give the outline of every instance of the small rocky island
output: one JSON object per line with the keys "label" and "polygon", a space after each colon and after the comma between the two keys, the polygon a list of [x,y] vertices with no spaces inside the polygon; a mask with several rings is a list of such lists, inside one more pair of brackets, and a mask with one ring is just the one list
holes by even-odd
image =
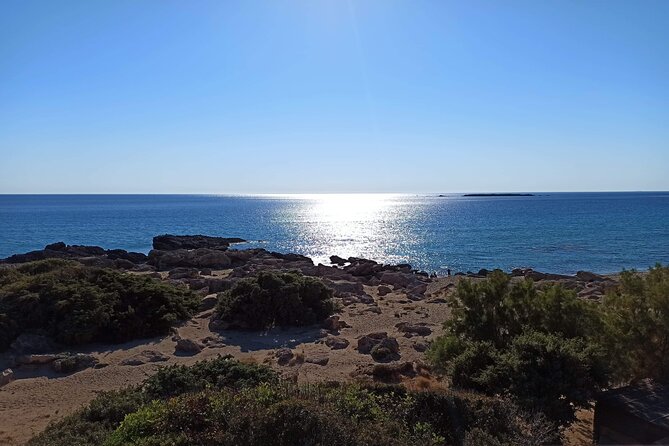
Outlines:
{"label": "small rocky island", "polygon": [[526,197],[535,196],[534,194],[528,193],[471,193],[469,194],[464,194],[463,197]]}

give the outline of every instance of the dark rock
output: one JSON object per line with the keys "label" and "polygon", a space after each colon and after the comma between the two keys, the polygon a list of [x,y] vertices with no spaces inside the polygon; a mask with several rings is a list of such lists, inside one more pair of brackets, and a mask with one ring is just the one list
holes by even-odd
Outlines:
{"label": "dark rock", "polygon": [[380,285],[379,287],[378,285],[378,292],[379,296],[384,296],[392,292],[392,291],[389,287],[384,285]]}
{"label": "dark rock", "polygon": [[114,260],[119,259],[128,261],[137,264],[144,263],[148,260],[148,256],[142,253],[133,252],[129,252],[121,249],[113,249],[111,250],[107,250],[106,253],[108,258]]}
{"label": "dark rock", "polygon": [[273,257],[289,262],[304,262],[313,265],[313,262],[311,258],[302,255],[291,253],[287,253],[287,254],[275,252],[268,253]]}
{"label": "dark rock", "polygon": [[387,284],[392,285],[396,288],[394,289],[406,287],[410,283],[410,279],[408,275],[403,273],[397,272],[391,272],[387,271],[382,274],[380,278],[381,282]]}
{"label": "dark rock", "polygon": [[117,269],[131,270],[135,268],[136,264],[128,260],[122,259],[117,259],[113,261],[113,267]]}
{"label": "dark rock", "polygon": [[169,356],[157,351],[151,350],[144,350],[144,351],[122,361],[120,365],[136,366],[148,363],[163,362],[169,360]]}
{"label": "dark rock", "polygon": [[360,337],[358,340],[357,348],[360,353],[365,354],[370,354],[373,347],[379,344],[384,340],[389,339],[395,339],[393,338],[388,338],[387,332],[375,332]]}
{"label": "dark rock", "polygon": [[50,363],[54,361],[63,357],[65,355],[59,354],[29,354],[18,357],[17,363],[23,365],[42,365]]}
{"label": "dark rock", "polygon": [[218,250],[203,248],[193,250],[179,249],[169,251],[153,250],[149,253],[149,258],[148,263],[156,267],[160,270],[169,270],[178,267],[207,268],[225,268],[231,265],[230,259],[225,252]]}
{"label": "dark rock", "polygon": [[419,323],[415,324],[404,322],[396,324],[396,326],[400,332],[413,334],[421,336],[427,336],[431,334],[432,330],[424,324]]}
{"label": "dark rock", "polygon": [[178,338],[176,341],[176,345],[175,350],[180,353],[187,354],[196,354],[201,352],[204,346],[200,343],[191,339],[185,338]]}
{"label": "dark rock", "polygon": [[339,316],[334,315],[327,318],[322,322],[321,327],[327,330],[332,331],[338,331],[344,328],[351,327],[344,321],[340,320]]}
{"label": "dark rock", "polygon": [[375,273],[377,269],[377,265],[376,262],[368,261],[364,261],[366,262],[361,262],[352,264],[344,268],[344,271],[354,276],[369,276]]}
{"label": "dark rock", "polygon": [[591,272],[585,271],[577,271],[576,276],[579,280],[587,282],[597,282],[606,280],[606,277]]}
{"label": "dark rock", "polygon": [[347,260],[336,255],[332,255],[334,256],[330,256],[330,260],[332,264],[335,264],[340,266],[344,266],[347,262]]}
{"label": "dark rock", "polygon": [[395,338],[387,338],[382,340],[371,349],[370,353],[373,359],[378,362],[388,362],[396,360],[400,358],[399,353],[399,344]]}
{"label": "dark rock", "polygon": [[307,357],[305,361],[308,363],[310,363],[322,366],[326,366],[329,362],[329,357],[325,355],[317,355],[315,356]]}
{"label": "dark rock", "polygon": [[153,248],[156,250],[170,250],[207,248],[214,249],[220,249],[225,250],[232,243],[246,242],[240,238],[229,238],[209,236],[199,235],[171,235],[167,234],[153,237]]}
{"label": "dark rock", "polygon": [[342,297],[349,294],[364,294],[364,289],[362,284],[358,282],[347,281],[343,280],[339,280],[337,281],[327,281],[326,285],[333,289],[335,297]]}
{"label": "dark rock", "polygon": [[178,267],[169,271],[168,276],[171,279],[198,278],[199,276],[199,271],[197,268],[185,267]]}
{"label": "dark rock", "polygon": [[282,348],[278,350],[277,350],[274,355],[277,360],[278,365],[284,365],[288,364],[293,357],[294,355],[290,348]]}
{"label": "dark rock", "polygon": [[71,373],[82,370],[86,368],[92,367],[98,363],[97,359],[91,355],[84,354],[78,353],[80,354],[68,355],[55,360],[50,364],[53,370],[58,373]]}
{"label": "dark rock", "polygon": [[61,251],[65,251],[65,250],[67,246],[64,242],[60,241],[55,243],[46,245],[44,249],[46,250]]}
{"label": "dark rock", "polygon": [[429,344],[426,342],[422,341],[418,341],[413,344],[413,348],[417,351],[420,352],[424,352],[429,348]]}
{"label": "dark rock", "polygon": [[326,338],[325,343],[325,344],[333,350],[345,349],[349,345],[349,341],[343,338],[330,336]]}

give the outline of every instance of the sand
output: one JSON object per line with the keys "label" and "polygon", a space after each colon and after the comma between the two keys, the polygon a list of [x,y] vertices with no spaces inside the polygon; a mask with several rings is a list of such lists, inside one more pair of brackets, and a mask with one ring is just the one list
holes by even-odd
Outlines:
{"label": "sand", "polygon": [[[415,344],[431,340],[443,332],[442,324],[449,314],[449,307],[443,300],[457,278],[439,278],[430,283],[424,300],[411,302],[403,292],[399,291],[380,297],[376,287],[365,286],[365,292],[373,297],[380,314],[370,311],[375,305],[358,303],[343,307],[339,317],[351,327],[343,328],[337,336],[350,341],[345,349],[332,350],[318,338],[319,327],[284,330],[276,329],[266,333],[231,331],[216,332],[209,329],[211,310],[200,313],[176,329],[180,337],[199,341],[209,337],[212,342],[199,353],[191,356],[175,354],[175,342],[172,335],[136,341],[118,345],[96,345],[68,351],[93,354],[104,367],[87,369],[67,376],[56,375],[46,366],[31,368],[23,366],[16,370],[17,379],[0,389],[0,444],[10,446],[21,445],[48,425],[74,412],[93,399],[98,392],[121,388],[139,383],[161,366],[169,364],[191,364],[200,360],[230,353],[241,360],[268,364],[286,377],[303,383],[336,380],[360,379],[362,372],[374,363],[371,356],[359,353],[356,349],[358,337],[369,333],[383,331],[396,338],[400,346],[401,361],[424,361],[424,354],[414,348]],[[290,347],[296,355],[305,358],[328,357],[329,361],[326,366],[298,361],[292,365],[279,366],[274,358],[274,352],[280,347]],[[148,350],[161,353],[169,357],[168,361],[132,366],[121,363]],[[407,337],[396,328],[398,322],[425,323],[432,331],[431,335]]]}

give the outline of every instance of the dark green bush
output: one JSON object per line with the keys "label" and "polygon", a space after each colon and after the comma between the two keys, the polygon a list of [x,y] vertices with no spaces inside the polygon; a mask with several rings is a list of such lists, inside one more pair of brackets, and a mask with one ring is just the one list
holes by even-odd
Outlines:
{"label": "dark green bush", "polygon": [[244,279],[236,283],[233,288],[219,295],[219,302],[217,308],[218,317],[223,321],[229,323],[231,327],[247,329],[265,329],[274,326],[300,326],[309,325],[321,321],[333,313],[334,309],[334,304],[332,300],[333,292],[320,281],[311,277],[304,276],[296,272],[287,273],[261,272],[255,277]]}
{"label": "dark green bush", "polygon": [[507,400],[457,392],[412,392],[397,386],[362,386],[350,384],[329,384],[301,386],[277,380],[276,374],[264,366],[242,364],[228,356],[198,363],[191,367],[172,366],[162,369],[158,376],[149,378],[140,386],[101,394],[84,409],[49,427],[29,442],[29,446],[91,446],[146,445],[289,446],[301,444],[344,446],[433,446],[460,443],[469,431],[508,446],[518,444],[518,439],[523,437],[525,444],[542,444],[534,440],[539,437],[527,426],[539,427],[541,432],[548,432],[552,426],[544,422],[535,423]]}
{"label": "dark green bush", "polygon": [[602,328],[601,315],[598,305],[578,298],[575,293],[560,286],[537,288],[531,280],[513,282],[502,271],[494,271],[486,281],[474,282],[465,279],[459,283],[455,295],[451,298],[452,316],[444,325],[446,333],[434,341],[427,355],[436,369],[447,373],[455,387],[474,390],[491,395],[509,395],[524,408],[531,411],[541,411],[553,421],[563,424],[573,421],[576,408],[587,407],[597,391],[610,381],[602,348],[597,340]]}
{"label": "dark green bush", "polygon": [[243,364],[228,355],[214,360],[198,362],[191,367],[176,365],[162,368],[155,374],[147,379],[142,386],[142,392],[152,399],[169,397],[186,393],[194,392],[208,388],[237,388],[255,386],[264,382],[276,382],[278,378],[275,372],[265,366],[253,364]]}
{"label": "dark green bush", "polygon": [[644,378],[650,378],[663,383],[669,382],[669,267],[664,267],[658,264],[644,276],[634,271],[625,271],[621,274],[619,287],[613,290],[605,297],[603,307],[606,330],[602,331],[602,343],[609,354],[611,364],[616,372],[616,378],[620,381],[636,380]]}
{"label": "dark green bush", "polygon": [[5,350],[18,335],[27,330],[41,330],[59,342],[66,344],[81,344],[91,342],[122,342],[137,338],[153,336],[166,333],[175,322],[190,317],[197,308],[198,300],[195,294],[185,288],[175,286],[146,276],[132,275],[113,270],[89,267],[70,261],[52,259],[24,264],[17,268],[0,268],[0,351]]}
{"label": "dark green bush", "polygon": [[[57,423],[52,424],[44,431],[29,442],[29,446],[100,446],[128,415],[136,412],[154,400],[160,400],[174,396],[203,390],[209,388],[226,388],[239,389],[264,382],[277,383],[277,374],[265,366],[241,363],[228,356],[199,362],[190,367],[176,366],[162,367],[156,374],[146,379],[142,385],[121,390],[101,393],[85,408]],[[183,410],[191,410],[187,407]],[[158,442],[154,444],[165,444]]]}

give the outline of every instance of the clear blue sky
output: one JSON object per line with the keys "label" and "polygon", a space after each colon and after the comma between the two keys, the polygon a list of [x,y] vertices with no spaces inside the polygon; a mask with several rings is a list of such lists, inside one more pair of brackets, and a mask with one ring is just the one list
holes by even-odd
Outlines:
{"label": "clear blue sky", "polygon": [[0,193],[222,193],[669,190],[669,0],[573,1],[319,0],[283,1],[4,0],[0,6]]}

